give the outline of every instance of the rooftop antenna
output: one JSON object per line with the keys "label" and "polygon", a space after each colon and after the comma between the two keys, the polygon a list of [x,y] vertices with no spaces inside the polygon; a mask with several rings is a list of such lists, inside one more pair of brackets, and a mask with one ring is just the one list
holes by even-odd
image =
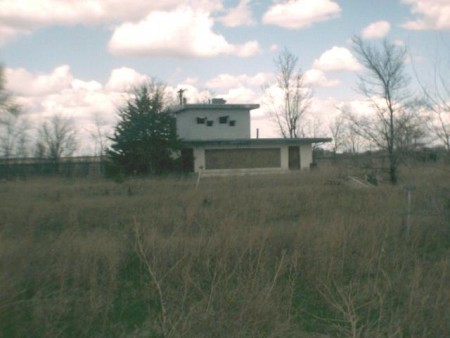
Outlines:
{"label": "rooftop antenna", "polygon": [[183,93],[187,90],[185,89],[180,88],[177,92],[178,93],[179,103],[181,105],[185,104],[186,103],[186,99],[183,97]]}

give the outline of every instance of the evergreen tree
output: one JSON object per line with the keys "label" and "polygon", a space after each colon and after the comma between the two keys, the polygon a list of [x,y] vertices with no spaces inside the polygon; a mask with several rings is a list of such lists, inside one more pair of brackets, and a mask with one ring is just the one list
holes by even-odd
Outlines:
{"label": "evergreen tree", "polygon": [[141,85],[134,90],[126,104],[118,109],[119,121],[115,128],[111,146],[108,152],[112,173],[128,175],[138,174],[142,175],[149,174],[162,174],[175,169],[177,161],[175,155],[181,147],[176,131],[176,122],[174,117],[169,113],[165,103],[165,91],[163,86],[149,83]]}

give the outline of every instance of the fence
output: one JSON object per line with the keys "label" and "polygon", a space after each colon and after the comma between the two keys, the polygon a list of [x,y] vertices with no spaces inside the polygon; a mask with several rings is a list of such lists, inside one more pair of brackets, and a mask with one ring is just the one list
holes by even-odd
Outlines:
{"label": "fence", "polygon": [[6,159],[0,159],[0,179],[24,178],[40,176],[47,177],[57,176],[72,177],[99,177],[104,174],[105,162],[102,157],[88,156],[81,157],[60,158],[58,161],[46,159],[32,158]]}

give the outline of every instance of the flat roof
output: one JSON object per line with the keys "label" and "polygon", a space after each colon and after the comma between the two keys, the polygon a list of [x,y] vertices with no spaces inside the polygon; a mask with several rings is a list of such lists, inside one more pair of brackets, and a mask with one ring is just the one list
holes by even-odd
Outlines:
{"label": "flat roof", "polygon": [[280,145],[296,145],[301,144],[324,143],[333,141],[331,138],[259,138],[257,139],[233,139],[225,140],[227,139],[205,140],[182,140],[182,144],[193,146],[225,146],[229,145],[236,146],[242,146],[265,145],[269,146]]}
{"label": "flat roof", "polygon": [[258,104],[224,104],[208,103],[206,104],[189,104],[179,105],[174,107],[170,109],[172,113],[180,113],[184,111],[191,110],[231,110],[238,109],[247,110],[251,110],[259,108],[261,106]]}

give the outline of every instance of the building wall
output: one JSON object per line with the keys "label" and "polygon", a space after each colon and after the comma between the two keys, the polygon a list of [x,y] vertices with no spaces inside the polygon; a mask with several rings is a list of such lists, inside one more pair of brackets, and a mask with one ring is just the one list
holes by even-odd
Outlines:
{"label": "building wall", "polygon": [[312,145],[310,144],[301,144],[300,147],[300,169],[309,169],[312,162]]}
{"label": "building wall", "polygon": [[194,148],[193,155],[194,153],[194,172],[199,172],[204,170],[205,168],[205,149],[201,147],[196,147],[198,148]]}
{"label": "building wall", "polygon": [[250,114],[249,110],[243,109],[214,109],[214,105],[211,105],[211,109],[187,110],[177,114],[177,130],[180,138],[186,140],[203,140],[226,139],[246,139],[250,138]]}
{"label": "building wall", "polygon": [[205,170],[214,169],[244,169],[267,168],[281,168],[280,148],[239,148],[235,149],[205,149]]}
{"label": "building wall", "polygon": [[[223,163],[229,161],[230,165],[230,170],[237,169],[274,169],[289,170],[289,145],[281,145],[279,146],[269,147],[265,146],[241,147],[217,146],[209,148],[200,147],[194,148],[194,171],[197,172],[207,170],[224,170]],[[311,144],[301,144],[299,148],[300,156],[300,169],[309,169],[312,158],[312,149]],[[248,164],[248,160],[253,156],[260,157],[251,164]],[[228,160],[226,156],[231,156],[235,157],[233,160]],[[253,150],[256,152],[250,155],[247,152]],[[207,159],[208,153],[216,158],[211,157]],[[248,158],[240,158],[241,155]]]}
{"label": "building wall", "polygon": [[281,168],[287,170],[289,169],[289,159],[288,146],[282,146],[280,147],[281,151]]}

